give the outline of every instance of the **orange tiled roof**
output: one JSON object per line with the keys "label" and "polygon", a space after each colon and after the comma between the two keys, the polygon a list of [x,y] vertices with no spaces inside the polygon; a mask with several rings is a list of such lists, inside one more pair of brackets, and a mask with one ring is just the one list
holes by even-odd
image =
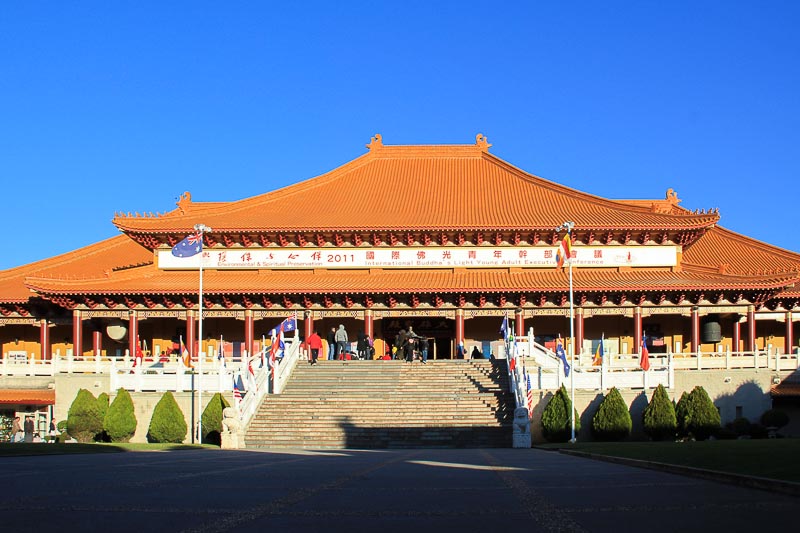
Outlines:
{"label": "orange tiled roof", "polygon": [[800,383],[794,382],[787,382],[785,381],[777,385],[771,386],[771,395],[781,397],[800,397]]}
{"label": "orange tiled roof", "polygon": [[55,405],[55,391],[51,389],[0,389],[0,404],[13,404],[36,405]]}
{"label": "orange tiled roof", "polygon": [[25,278],[29,276],[52,277],[78,276],[85,277],[100,277],[107,271],[126,266],[146,264],[153,261],[153,252],[143,247],[124,235],[119,235],[109,239],[57,256],[0,272],[0,302],[13,303],[26,303],[31,296],[31,292],[25,284]]}
{"label": "orange tiled roof", "polygon": [[266,229],[279,231],[418,230],[430,229],[454,231],[480,229],[509,230],[552,229],[564,221],[567,212],[578,227],[603,230],[651,227],[658,230],[707,228],[718,220],[718,214],[694,214],[683,211],[660,213],[647,206],[621,203],[581,192],[532,175],[488,153],[486,144],[437,146],[385,146],[373,141],[369,152],[325,174],[272,192],[235,202],[212,204],[183,203],[181,208],[159,217],[115,217],[114,222],[122,231],[138,233],[186,232],[197,223],[207,224],[217,232],[253,232]]}
{"label": "orange tiled roof", "polygon": [[[419,270],[298,270],[254,271],[204,270],[204,292],[209,294],[220,293],[277,294],[313,292],[332,293],[399,293],[490,292],[532,290],[551,292],[565,291],[567,272],[554,269],[503,269],[487,268],[458,270],[441,269]],[[620,272],[614,269],[582,269],[574,269],[574,290],[579,291],[654,290],[673,290],[749,288],[773,289],[785,286],[790,278],[785,275],[751,276],[722,275],[718,273],[686,270],[675,272],[663,269],[635,269]],[[153,264],[115,273],[109,277],[82,279],[29,278],[27,282],[32,289],[45,294],[115,295],[122,294],[192,294],[197,292],[198,275],[197,271],[159,271]]]}
{"label": "orange tiled roof", "polygon": [[718,272],[743,276],[756,275],[776,275],[785,276],[791,274],[797,275],[800,271],[800,254],[784,250],[726,229],[717,225],[708,231],[699,239],[684,250],[682,263],[685,268],[709,269]]}

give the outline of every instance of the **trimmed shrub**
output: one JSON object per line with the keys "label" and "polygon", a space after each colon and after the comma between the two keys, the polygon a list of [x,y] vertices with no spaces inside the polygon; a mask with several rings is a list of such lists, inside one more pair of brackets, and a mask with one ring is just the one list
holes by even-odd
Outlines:
{"label": "trimmed shrub", "polygon": [[688,396],[688,411],[686,421],[686,430],[699,440],[704,440],[719,430],[721,425],[719,412],[702,386],[696,386]]}
{"label": "trimmed shrub", "polygon": [[684,391],[676,404],[675,409],[679,435],[684,436],[688,436],[687,421],[689,410],[689,392]]}
{"label": "trimmed shrub", "polygon": [[745,417],[737,418],[730,423],[730,429],[735,432],[737,436],[750,435],[751,424],[749,420]]}
{"label": "trimmed shrub", "polygon": [[132,398],[126,389],[119,388],[116,396],[109,407],[103,422],[103,429],[111,442],[129,442],[135,432],[137,425]]}
{"label": "trimmed shrub", "polygon": [[[104,420],[109,407],[109,395],[104,392],[99,394],[97,398],[98,409],[101,421],[105,421]],[[99,442],[110,442],[110,439],[105,430],[101,430],[95,437],[95,440]]]}
{"label": "trimmed shrub", "polygon": [[202,443],[221,445],[222,418],[222,413],[223,409],[230,406],[226,399],[219,393],[215,393],[203,412],[201,420],[202,422]]}
{"label": "trimmed shrub", "polygon": [[632,427],[632,420],[627,405],[616,387],[613,387],[605,396],[592,419],[592,433],[597,440],[613,441],[620,440],[626,437],[630,434]]}
{"label": "trimmed shrub", "polygon": [[87,389],[80,389],[77,394],[69,410],[67,420],[67,431],[70,436],[81,442],[92,442],[97,434],[102,431],[102,420],[100,417],[96,398]]}
{"label": "trimmed shrub", "polygon": [[155,443],[182,443],[187,434],[187,425],[183,414],[175,399],[171,392],[166,392],[155,406],[149,427],[147,436],[148,442]]}
{"label": "trimmed shrub", "polygon": [[653,440],[657,441],[674,438],[677,432],[677,420],[675,407],[669,398],[666,389],[660,384],[655,390],[651,400],[644,410],[642,417],[643,427],[646,434]]}
{"label": "trimmed shrub", "polygon": [[754,439],[763,439],[769,437],[769,432],[768,428],[758,423],[755,423],[750,425],[749,431],[749,435]]}
{"label": "trimmed shrub", "polygon": [[573,409],[571,400],[563,384],[550,400],[544,410],[542,416],[542,428],[545,439],[551,442],[567,442],[571,437],[571,419],[569,414],[571,411],[575,421],[575,430],[576,435],[580,429],[580,419],[576,411]]}
{"label": "trimmed shrub", "polygon": [[771,427],[780,428],[788,424],[790,420],[788,415],[786,412],[776,409],[771,409],[764,412],[761,417],[761,424],[766,427]]}

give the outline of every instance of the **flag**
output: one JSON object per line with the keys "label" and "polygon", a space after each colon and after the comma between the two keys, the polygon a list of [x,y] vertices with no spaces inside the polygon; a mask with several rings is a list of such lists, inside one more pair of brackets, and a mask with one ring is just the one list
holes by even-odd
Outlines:
{"label": "flag", "polygon": [[508,361],[509,372],[514,372],[517,362],[515,346],[512,342],[509,346],[509,351],[507,355]]}
{"label": "flag", "polygon": [[563,342],[561,336],[557,337],[556,351],[555,349],[556,354],[562,362],[565,376],[565,378],[569,376],[570,371],[571,367],[568,363],[565,350],[563,346]]}
{"label": "flag", "polygon": [[202,234],[196,233],[187,236],[176,244],[172,249],[172,254],[177,257],[190,257],[202,252]]}
{"label": "flag", "polygon": [[194,368],[192,363],[190,354],[181,336],[180,337],[180,343],[181,355],[183,362],[184,366],[188,368]]}
{"label": "flag", "polygon": [[503,341],[507,341],[509,337],[509,326],[508,315],[506,314],[503,319],[502,324],[501,322],[500,332],[503,337]]}
{"label": "flag", "polygon": [[138,341],[138,336],[137,338],[137,343],[135,351],[134,362],[133,366],[134,368],[138,365],[141,365],[143,358],[143,353]]}
{"label": "flag", "polygon": [[248,381],[250,385],[248,388],[248,390],[251,388],[257,390],[258,387],[254,371],[252,364],[252,358],[248,355],[247,371],[248,369]]}
{"label": "flag", "polygon": [[647,371],[650,369],[649,356],[649,352],[646,345],[646,336],[643,335],[641,343],[640,364],[643,371]]}
{"label": "flag", "polygon": [[281,331],[286,333],[294,331],[297,329],[297,314],[295,311],[291,316],[287,318],[281,323],[280,328]]}
{"label": "flag", "polygon": [[527,393],[527,406],[529,414],[529,418],[532,418],[533,412],[533,391],[532,386],[531,379],[530,375],[526,373],[527,390],[526,395]]}
{"label": "flag", "polygon": [[233,384],[233,393],[235,400],[240,401],[242,400],[242,395],[241,391],[238,386],[236,379],[234,379]]}
{"label": "flag", "polygon": [[221,336],[218,351],[218,363],[219,361],[221,367],[224,368],[226,367],[226,363],[224,353],[224,347],[222,338]]}
{"label": "flag", "polygon": [[562,268],[565,260],[570,260],[572,256],[572,248],[571,233],[572,232],[568,231],[563,238],[558,249],[556,254],[557,264],[557,268]]}
{"label": "flag", "polygon": [[603,362],[604,352],[604,334],[602,334],[601,339],[593,359],[593,366],[601,366]]}

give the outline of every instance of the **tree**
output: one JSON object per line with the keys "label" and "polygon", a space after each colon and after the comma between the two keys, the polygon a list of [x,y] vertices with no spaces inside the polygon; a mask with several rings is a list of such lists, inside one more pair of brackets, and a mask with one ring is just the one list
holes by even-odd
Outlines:
{"label": "tree", "polygon": [[676,410],[663,385],[659,384],[655,390],[651,400],[645,409],[642,416],[642,420],[645,433],[652,439],[657,441],[674,438],[677,431],[677,423]]}
{"label": "tree", "polygon": [[77,394],[69,410],[67,420],[67,431],[70,436],[81,442],[92,442],[97,434],[102,431],[102,420],[99,415],[99,411],[96,399],[91,392],[85,389],[80,389]]}
{"label": "tree", "polygon": [[543,435],[549,442],[567,442],[571,437],[571,419],[568,413],[572,412],[575,420],[575,427],[576,435],[580,428],[580,419],[576,411],[572,408],[572,402],[563,384],[550,400],[544,410],[542,416],[542,425]]}
{"label": "tree", "polygon": [[623,439],[630,434],[632,427],[632,420],[627,405],[616,387],[613,387],[605,396],[592,419],[592,432],[595,438],[599,440],[606,440],[610,441]]}
{"label": "tree", "polygon": [[686,431],[699,440],[704,440],[720,429],[721,421],[719,412],[702,386],[696,386],[691,392],[688,397],[688,412],[686,422]]}
{"label": "tree", "polygon": [[222,413],[223,409],[230,406],[226,399],[219,393],[215,393],[203,412],[202,417],[202,429],[203,433],[202,440],[203,443],[221,445],[222,417]]}
{"label": "tree", "polygon": [[126,389],[119,388],[116,396],[109,407],[103,422],[103,429],[108,436],[111,442],[129,442],[135,432],[137,425],[132,398]]}
{"label": "tree", "polygon": [[689,393],[684,390],[675,407],[676,416],[679,433],[682,436],[688,436],[687,424],[687,420],[689,413]]}
{"label": "tree", "polygon": [[[103,392],[98,395],[97,400],[98,409],[101,422],[105,420],[105,417],[109,407],[109,394]],[[110,439],[105,430],[100,429],[102,430],[95,436],[95,440],[101,442],[110,442]]]}
{"label": "tree", "polygon": [[776,409],[771,409],[764,412],[761,417],[761,424],[768,428],[772,427],[776,428],[780,428],[788,424],[790,420],[788,414],[784,411]]}
{"label": "tree", "polygon": [[183,413],[174,398],[171,392],[166,392],[155,406],[149,427],[147,437],[149,442],[160,443],[182,443],[186,436],[187,432],[187,425]]}

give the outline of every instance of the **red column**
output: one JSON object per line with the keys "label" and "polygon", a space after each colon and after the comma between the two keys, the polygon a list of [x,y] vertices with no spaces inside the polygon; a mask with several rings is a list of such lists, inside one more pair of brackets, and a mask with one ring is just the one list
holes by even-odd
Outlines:
{"label": "red column", "polygon": [[364,313],[364,332],[369,338],[374,340],[374,318],[372,309],[367,309]]}
{"label": "red column", "polygon": [[581,355],[582,349],[584,338],[584,313],[582,307],[577,307],[575,310],[575,342],[574,351],[575,355]]}
{"label": "red column", "polygon": [[80,310],[73,310],[73,356],[78,357],[82,356],[83,349],[82,346],[82,318]]}
{"label": "red column", "polygon": [[698,352],[699,346],[699,336],[700,330],[699,311],[698,307],[695,306],[691,308],[691,351],[694,355]]}
{"label": "red column", "polygon": [[102,346],[102,331],[98,329],[93,329],[92,334],[92,350],[93,356],[97,356],[101,352]]}
{"label": "red column", "polygon": [[458,354],[458,346],[463,346],[464,340],[464,310],[459,307],[456,311],[456,321],[455,325],[456,329],[455,335],[456,347],[456,354]]}
{"label": "red column", "polygon": [[245,312],[245,329],[244,333],[245,339],[245,349],[249,357],[253,355],[254,343],[254,318],[253,311],[248,308]]}
{"label": "red column", "polygon": [[136,349],[138,345],[138,318],[135,310],[131,310],[129,317],[129,353],[130,357],[136,357]]}
{"label": "red column", "polygon": [[515,310],[515,337],[521,337],[525,335],[525,330],[523,310],[519,308]]}
{"label": "red column", "polygon": [[185,343],[191,359],[196,353],[196,343],[195,318],[194,311],[187,311],[186,324],[186,336]]}
{"label": "red column", "polygon": [[755,307],[751,305],[748,306],[747,315],[748,339],[747,340],[747,351],[754,351],[756,348],[756,335],[755,312]]}
{"label": "red column", "polygon": [[48,324],[46,319],[42,319],[40,322],[40,336],[41,356],[41,360],[47,360],[51,359],[50,340],[50,334]]}
{"label": "red column", "polygon": [[739,315],[735,315],[733,324],[732,333],[732,352],[737,352],[741,351],[741,342],[740,335],[741,331],[739,319]]}
{"label": "red column", "polygon": [[642,328],[642,308],[638,305],[634,310],[634,343],[632,353],[635,353],[641,355],[641,343],[643,335]]}
{"label": "red column", "polygon": [[785,332],[785,346],[784,353],[788,354],[792,353],[793,341],[793,335],[792,312],[788,310],[785,314],[786,327]]}

